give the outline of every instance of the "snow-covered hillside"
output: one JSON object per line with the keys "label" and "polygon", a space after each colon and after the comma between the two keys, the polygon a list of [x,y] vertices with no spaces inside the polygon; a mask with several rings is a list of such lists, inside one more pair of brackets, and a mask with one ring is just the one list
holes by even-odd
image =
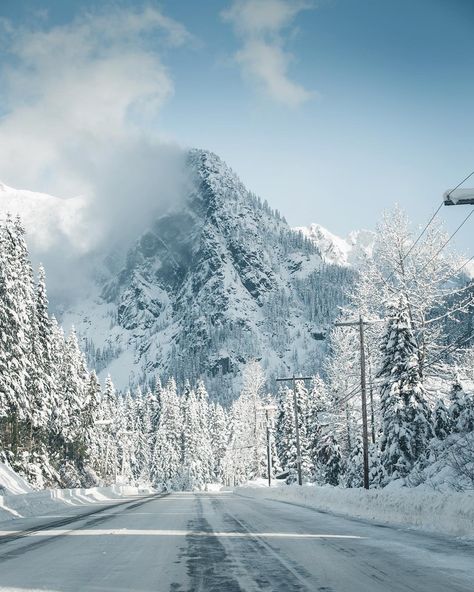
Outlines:
{"label": "snow-covered hillside", "polygon": [[330,232],[319,224],[314,223],[306,227],[295,227],[294,230],[300,233],[314,243],[321,253],[322,258],[325,262],[339,265],[347,265],[358,267],[367,257],[371,257],[374,243],[375,235],[373,231],[364,230],[354,231],[349,234],[347,238],[342,238]]}

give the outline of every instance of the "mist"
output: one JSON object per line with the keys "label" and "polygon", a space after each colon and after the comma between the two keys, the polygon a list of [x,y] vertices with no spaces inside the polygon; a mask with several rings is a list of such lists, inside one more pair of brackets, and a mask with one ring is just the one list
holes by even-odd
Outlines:
{"label": "mist", "polygon": [[[0,97],[7,110],[0,120],[0,180],[12,187],[47,193],[57,198],[48,202],[55,211],[36,222],[34,215],[25,221],[34,263],[42,261],[46,269],[52,302],[68,302],[89,288],[95,268],[110,251],[125,251],[140,235],[151,221],[170,207],[179,207],[187,192],[187,179],[184,166],[186,151],[160,134],[161,109],[174,92],[173,82],[161,56],[164,49],[186,44],[190,37],[182,25],[164,16],[158,9],[150,7],[132,8],[109,7],[106,13],[84,13],[70,23],[52,26],[45,22],[33,29],[17,28],[5,21],[0,22],[2,50],[11,57],[2,64]],[[74,219],[67,224],[60,223],[57,213],[70,210]],[[46,224],[47,228],[37,228],[36,224]]]}

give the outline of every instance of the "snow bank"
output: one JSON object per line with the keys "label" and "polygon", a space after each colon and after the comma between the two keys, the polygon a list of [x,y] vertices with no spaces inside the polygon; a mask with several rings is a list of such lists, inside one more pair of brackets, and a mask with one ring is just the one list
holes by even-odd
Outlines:
{"label": "snow bank", "polygon": [[0,503],[0,521],[9,520],[15,518],[37,516],[69,507],[84,506],[119,499],[126,497],[154,492],[149,488],[139,488],[126,485],[114,485],[107,487],[103,487],[68,489],[54,489],[34,491],[23,478],[18,475],[7,465],[0,463]]}
{"label": "snow bank", "polygon": [[306,485],[302,487],[296,485],[272,488],[254,487],[249,486],[235,488],[235,493],[241,496],[295,503],[318,510],[394,525],[412,527],[427,531],[458,536],[474,537],[474,492],[436,492],[423,487],[373,490],[355,489],[344,489],[327,486]]}
{"label": "snow bank", "polygon": [[7,494],[21,494],[33,491],[30,486],[23,477],[19,476],[10,466],[4,463],[0,462],[0,495]]}

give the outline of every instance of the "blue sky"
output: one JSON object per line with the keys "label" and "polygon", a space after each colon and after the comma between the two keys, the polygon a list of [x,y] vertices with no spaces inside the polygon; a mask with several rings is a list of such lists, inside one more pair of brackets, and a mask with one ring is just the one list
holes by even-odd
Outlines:
{"label": "blue sky", "polygon": [[[146,4],[170,21],[159,23],[160,31],[139,33],[148,40],[143,55],[159,55],[159,75],[170,88],[161,95],[153,116],[146,119],[147,129],[168,141],[211,149],[226,160],[249,187],[283,212],[292,226],[318,222],[342,236],[353,228],[373,227],[384,209],[400,202],[415,222],[423,225],[437,206],[445,189],[454,185],[474,169],[474,35],[474,3],[470,0],[321,0],[317,2],[278,0],[205,1],[177,0]],[[29,31],[48,31],[74,26],[86,10],[103,13],[103,3],[66,0],[1,0],[0,13],[15,33],[28,40]],[[465,208],[450,208],[443,212],[449,228],[453,229],[466,213]],[[2,113],[14,110],[19,91],[0,97]],[[472,225],[461,232],[459,245],[472,254]],[[8,67],[25,56],[13,55],[3,46],[2,63]],[[135,11],[138,3],[114,2],[114,10]],[[7,177],[18,182],[18,172],[7,173]],[[130,52],[133,39],[121,49]]]}

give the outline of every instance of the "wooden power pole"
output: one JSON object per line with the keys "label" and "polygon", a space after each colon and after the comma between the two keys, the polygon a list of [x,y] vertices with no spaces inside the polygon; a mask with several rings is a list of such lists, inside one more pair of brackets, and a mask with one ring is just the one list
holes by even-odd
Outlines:
{"label": "wooden power pole", "polygon": [[369,468],[368,445],[368,431],[367,408],[366,368],[365,346],[364,331],[364,325],[369,324],[360,314],[359,321],[334,323],[336,327],[349,327],[358,326],[359,330],[360,350],[360,362],[361,384],[361,398],[362,416],[363,438],[363,481],[365,489],[369,489]]}
{"label": "wooden power pole", "polygon": [[311,380],[313,377],[297,377],[293,376],[289,378],[276,378],[277,382],[282,382],[291,381],[293,388],[293,406],[294,412],[295,430],[295,434],[297,453],[296,463],[297,464],[298,483],[301,487],[302,483],[301,452],[300,440],[299,425],[299,414],[297,402],[296,389],[296,381],[302,381]]}

